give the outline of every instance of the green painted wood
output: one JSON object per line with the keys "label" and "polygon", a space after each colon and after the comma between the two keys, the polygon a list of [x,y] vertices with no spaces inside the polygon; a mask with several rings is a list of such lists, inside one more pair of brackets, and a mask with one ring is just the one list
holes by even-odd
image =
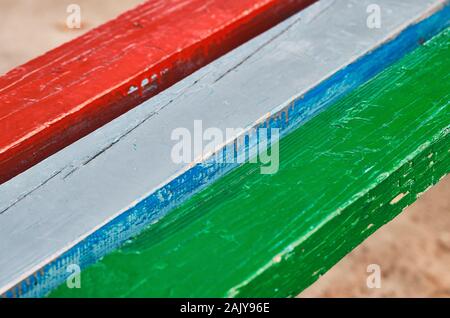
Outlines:
{"label": "green painted wood", "polygon": [[[84,271],[81,276],[81,289],[69,289],[64,285],[52,293],[51,297],[103,296],[124,297],[177,297],[294,296],[307,287],[378,228],[392,219],[424,191],[449,172],[450,160],[449,148],[450,112],[450,28],[439,35],[324,112],[282,139],[280,143],[280,171],[274,175],[261,175],[258,165],[245,164],[198,194],[120,249]],[[405,194],[400,201],[392,200],[400,194]]]}

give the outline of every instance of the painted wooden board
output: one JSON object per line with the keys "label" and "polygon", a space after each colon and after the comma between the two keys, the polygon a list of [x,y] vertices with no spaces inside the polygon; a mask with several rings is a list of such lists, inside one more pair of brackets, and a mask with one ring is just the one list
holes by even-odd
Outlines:
{"label": "painted wooden board", "polygon": [[245,164],[196,195],[159,222],[151,226],[130,242],[83,272],[81,289],[70,289],[64,284],[49,296],[60,297],[285,297],[294,297],[378,228],[392,219],[429,187],[450,171],[450,28],[429,42],[280,141],[281,168],[277,174],[262,176],[257,165]]}
{"label": "painted wooden board", "polygon": [[[402,56],[448,24],[449,8],[442,5],[447,1],[380,1],[386,12],[381,29],[368,29],[366,25],[366,9],[370,1],[342,1],[322,0],[271,30],[211,64],[152,99],[1,186],[0,193],[0,292],[10,296],[33,296],[45,294],[66,277],[66,264],[73,263],[87,266],[169,211],[174,206],[220,176],[229,171],[230,167],[212,167],[207,164],[190,165],[171,162],[170,154],[174,142],[170,140],[171,132],[178,127],[192,128],[194,120],[201,119],[206,127],[231,128],[242,127],[249,129],[266,122],[272,126],[280,125],[284,132],[307,120]],[[283,112],[288,114],[289,121],[280,121]],[[229,141],[232,145],[237,135]]]}
{"label": "painted wooden board", "polygon": [[294,14],[316,0],[225,0],[151,0],[92,31],[0,77],[0,184],[137,105],[222,55]]}

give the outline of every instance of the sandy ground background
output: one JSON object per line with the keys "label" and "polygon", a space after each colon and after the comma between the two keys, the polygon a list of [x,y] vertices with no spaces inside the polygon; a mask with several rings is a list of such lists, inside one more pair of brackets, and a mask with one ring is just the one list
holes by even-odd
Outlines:
{"label": "sandy ground background", "polygon": [[[342,260],[315,284],[301,294],[300,297],[450,297],[450,176],[446,176],[438,185],[427,192],[411,207],[389,224],[382,228]],[[59,45],[116,16],[125,10],[133,7],[144,0],[0,0],[0,75],[9,70]],[[78,30],[66,28],[66,7],[72,3],[80,4],[82,17],[82,28]],[[371,264],[378,264],[381,270],[381,289],[368,289],[366,282],[368,276],[367,267]]]}

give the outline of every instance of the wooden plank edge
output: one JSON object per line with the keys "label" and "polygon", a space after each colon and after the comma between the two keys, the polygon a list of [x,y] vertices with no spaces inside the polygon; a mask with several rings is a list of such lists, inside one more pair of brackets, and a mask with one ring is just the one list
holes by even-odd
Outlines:
{"label": "wooden plank edge", "polygon": [[[339,91],[335,89],[341,85],[348,87],[347,91],[340,91],[340,94],[347,93],[387,66],[371,62],[379,60],[391,63],[402,56],[406,52],[417,46],[420,39],[426,38],[437,32],[439,28],[443,27],[443,22],[448,20],[448,6],[438,13],[415,25],[411,26],[391,41],[332,76],[326,81],[303,96],[298,97],[289,103],[280,111],[274,112],[263,125],[267,123],[272,127],[281,127],[284,134],[297,125],[299,120],[304,121],[306,105],[320,104],[324,107],[343,95],[327,95],[327,91]],[[53,261],[46,265],[4,294],[4,296],[38,295],[50,289],[40,286],[46,283],[49,273],[55,274],[55,270],[82,250],[96,242],[100,242],[110,234],[113,229],[121,226],[134,227],[128,223],[127,217],[133,216],[136,212],[135,207],[125,212],[118,217],[77,244],[64,254],[56,257]],[[197,183],[183,185],[187,189],[177,198],[172,198],[170,202],[163,202],[163,206],[156,208],[162,211],[172,208],[174,202],[182,197],[186,198],[194,192],[186,193],[193,188],[198,189],[204,185],[197,181]],[[208,169],[208,164],[199,164],[190,172],[188,180],[195,180],[194,176],[204,174]],[[180,182],[187,175],[183,175],[173,181],[165,188],[146,199],[148,203],[156,196]],[[229,170],[219,170],[208,176],[210,180],[219,177]],[[345,85],[349,74],[365,74],[361,77],[351,79],[352,85]],[[283,126],[283,118],[282,113],[287,111],[292,124]],[[139,216],[145,218],[139,219],[138,224],[142,221],[147,224],[154,219],[145,219],[149,216]],[[36,285],[40,285],[34,291],[29,289]],[[55,277],[61,281],[62,277]],[[65,272],[60,274],[64,276]],[[387,59],[389,56],[392,60]]]}
{"label": "wooden plank edge", "polygon": [[[29,168],[165,89],[207,64],[277,24],[315,1],[311,0],[227,0],[227,7],[234,9],[232,19],[227,20],[222,1],[210,1],[207,9],[197,10],[205,4],[201,1],[185,0],[183,12],[173,7],[169,0],[160,10],[159,15],[171,15],[170,22],[163,22],[156,26],[151,24],[154,16],[142,14],[153,7],[152,0],[110,22],[12,71],[0,78],[0,101],[3,105],[0,115],[0,130],[4,132],[0,137],[0,184]],[[172,44],[158,60],[149,59],[145,52],[153,52],[161,43],[145,42],[138,47],[132,42],[136,37],[155,37],[158,32],[166,36],[164,43]],[[194,30],[189,30],[191,37],[187,38],[182,31],[173,33],[173,25],[164,24],[175,21],[180,26],[191,21],[190,13],[201,12],[201,17],[196,16]],[[88,71],[99,68],[113,60],[114,65],[100,75],[91,74],[80,84],[70,77],[86,76],[78,71],[89,65]],[[130,30],[133,35],[121,40],[114,49],[94,53],[102,42],[114,41]],[[84,42],[89,42],[92,46],[84,49]],[[37,74],[42,74],[41,78],[29,80]],[[71,51],[76,52],[76,56],[70,56]],[[69,79],[59,78],[60,74]]]}

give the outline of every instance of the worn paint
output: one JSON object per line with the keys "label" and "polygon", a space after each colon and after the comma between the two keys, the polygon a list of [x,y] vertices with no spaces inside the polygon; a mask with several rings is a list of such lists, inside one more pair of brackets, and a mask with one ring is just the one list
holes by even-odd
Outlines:
{"label": "worn paint", "polygon": [[[450,29],[448,29],[286,137],[281,142],[281,169],[276,175],[261,175],[258,166],[247,164],[237,169],[198,194],[120,249],[109,255],[82,273],[83,289],[70,290],[64,285],[50,295],[54,297],[79,296],[150,297],[177,297],[294,296],[309,285],[374,231],[397,215],[423,191],[450,171],[450,58]],[[401,193],[406,194],[397,202],[392,201]]]}
{"label": "worn paint", "polygon": [[[294,14],[316,0],[214,0],[151,0],[74,40],[32,61],[13,70],[0,78],[0,183],[4,182],[132,108],[222,55]],[[143,85],[151,79],[151,85]]]}
{"label": "worn paint", "polygon": [[[449,9],[437,11],[442,1],[384,1],[383,7],[388,8],[383,28],[373,33],[365,27],[365,7],[370,1],[343,1],[323,0],[195,74],[154,98],[0,187],[0,244],[6,247],[0,249],[0,291],[15,296],[35,296],[43,294],[65,279],[67,264],[76,263],[84,267],[94,262],[191,195],[228,171],[230,167],[211,166],[206,162],[193,167],[178,166],[172,163],[169,156],[171,147],[170,131],[177,127],[189,127],[195,119],[201,119],[210,127],[252,127],[261,123],[281,128],[285,132],[310,118],[338,98],[343,96],[407,52],[417,46],[422,38],[428,38],[448,23]],[[310,52],[299,59],[292,56],[293,47]],[[348,46],[345,40],[351,33],[355,45]],[[284,85],[273,85],[272,78],[276,78]],[[325,50],[331,42],[333,50]],[[323,41],[316,41],[318,33]],[[235,87],[239,87],[240,94],[236,94]]]}

